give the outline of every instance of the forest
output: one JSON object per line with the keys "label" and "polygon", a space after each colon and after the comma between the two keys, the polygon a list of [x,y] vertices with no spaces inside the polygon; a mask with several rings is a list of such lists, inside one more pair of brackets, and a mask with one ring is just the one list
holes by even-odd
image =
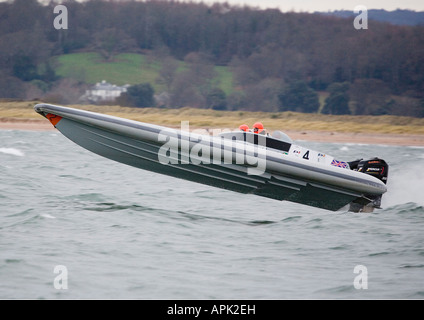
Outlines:
{"label": "forest", "polygon": [[[16,0],[0,3],[0,98],[29,99],[39,98],[46,100],[55,93],[55,99],[62,103],[75,103],[62,94],[74,90],[83,92],[87,85],[84,81],[70,81],[57,74],[57,57],[71,53],[97,52],[104,61],[113,61],[121,53],[139,53],[160,61],[158,82],[162,83],[169,98],[163,106],[173,108],[186,107],[258,111],[294,111],[312,113],[369,115],[387,114],[424,117],[424,26],[404,26],[374,21],[368,21],[368,29],[354,29],[353,19],[319,14],[289,12],[285,13],[275,9],[262,10],[245,6],[234,6],[224,3],[209,5],[201,3],[156,0],[144,1],[110,1],[94,0],[79,2],[72,0],[62,1],[68,12],[68,29],[56,29],[53,24],[55,17],[54,9],[57,4],[53,1],[44,6],[35,0]],[[227,67],[233,78],[233,87],[228,93],[218,87],[214,75],[215,66]],[[135,100],[128,96],[120,99],[121,104]],[[134,84],[134,89],[150,84]],[[163,92],[153,92],[157,96]]]}

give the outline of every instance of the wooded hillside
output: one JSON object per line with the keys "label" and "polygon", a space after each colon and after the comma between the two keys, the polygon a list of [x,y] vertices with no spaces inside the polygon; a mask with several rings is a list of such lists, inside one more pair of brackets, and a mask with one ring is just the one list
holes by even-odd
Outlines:
{"label": "wooded hillside", "polygon": [[[17,98],[32,98],[37,92],[38,98],[61,85],[65,79],[58,78],[53,57],[76,52],[98,52],[104,61],[112,61],[120,53],[143,53],[161,59],[160,79],[168,89],[170,107],[191,106],[205,108],[244,110],[320,112],[335,114],[391,114],[424,117],[424,26],[398,26],[369,20],[367,30],[355,30],[352,19],[303,13],[283,13],[277,10],[259,10],[247,7],[237,7],[226,4],[207,5],[172,1],[107,1],[93,0],[85,2],[63,1],[68,11],[68,30],[57,30],[53,27],[55,2],[44,7],[35,0],[16,0],[11,3],[0,3],[0,97]],[[233,75],[235,90],[227,95],[214,84],[213,66],[227,66]],[[327,100],[320,104],[317,92],[326,91]],[[182,60],[188,67],[178,71],[178,64]]]}

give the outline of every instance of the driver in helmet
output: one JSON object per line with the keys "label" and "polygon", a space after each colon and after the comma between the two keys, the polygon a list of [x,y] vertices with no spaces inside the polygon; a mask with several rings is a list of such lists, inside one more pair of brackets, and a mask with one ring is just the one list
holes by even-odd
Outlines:
{"label": "driver in helmet", "polygon": [[250,131],[248,125],[244,124],[243,124],[239,126],[239,128],[241,131],[248,132]]}
{"label": "driver in helmet", "polygon": [[267,135],[266,130],[264,128],[263,124],[260,122],[256,122],[253,126],[253,132],[256,134]]}

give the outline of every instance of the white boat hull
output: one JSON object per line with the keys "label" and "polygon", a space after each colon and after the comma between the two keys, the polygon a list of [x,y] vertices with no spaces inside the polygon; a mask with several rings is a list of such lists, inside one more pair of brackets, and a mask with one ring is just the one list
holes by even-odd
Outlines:
{"label": "white boat hull", "polygon": [[[368,195],[380,195],[387,191],[385,184],[375,177],[366,174],[313,161],[307,161],[303,158],[292,156],[287,152],[249,144],[243,141],[224,139],[222,137],[202,136],[174,129],[76,109],[46,104],[37,104],[35,110],[49,119],[61,133],[77,144],[97,154],[116,161],[142,169],[237,192],[254,194],[280,200],[285,200],[330,210],[338,210],[352,202],[363,204],[369,203]],[[197,152],[193,152],[196,148],[203,151],[201,155]],[[207,155],[203,150],[209,150]]]}

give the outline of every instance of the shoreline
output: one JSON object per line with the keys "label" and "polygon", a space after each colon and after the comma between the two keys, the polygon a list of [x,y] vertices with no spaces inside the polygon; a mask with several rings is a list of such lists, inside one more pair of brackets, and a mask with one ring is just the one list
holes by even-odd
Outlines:
{"label": "shoreline", "polygon": [[54,131],[55,129],[50,122],[43,119],[8,119],[0,118],[0,130],[12,130],[35,131]]}
{"label": "shoreline", "polygon": [[[424,147],[424,135],[416,134],[404,134],[362,133],[351,133],[332,131],[293,130],[284,130],[293,140],[333,143],[371,144],[378,145],[414,146]],[[35,131],[55,131],[56,129],[52,126],[50,122],[44,119],[4,119],[0,119],[0,130],[12,130]]]}

